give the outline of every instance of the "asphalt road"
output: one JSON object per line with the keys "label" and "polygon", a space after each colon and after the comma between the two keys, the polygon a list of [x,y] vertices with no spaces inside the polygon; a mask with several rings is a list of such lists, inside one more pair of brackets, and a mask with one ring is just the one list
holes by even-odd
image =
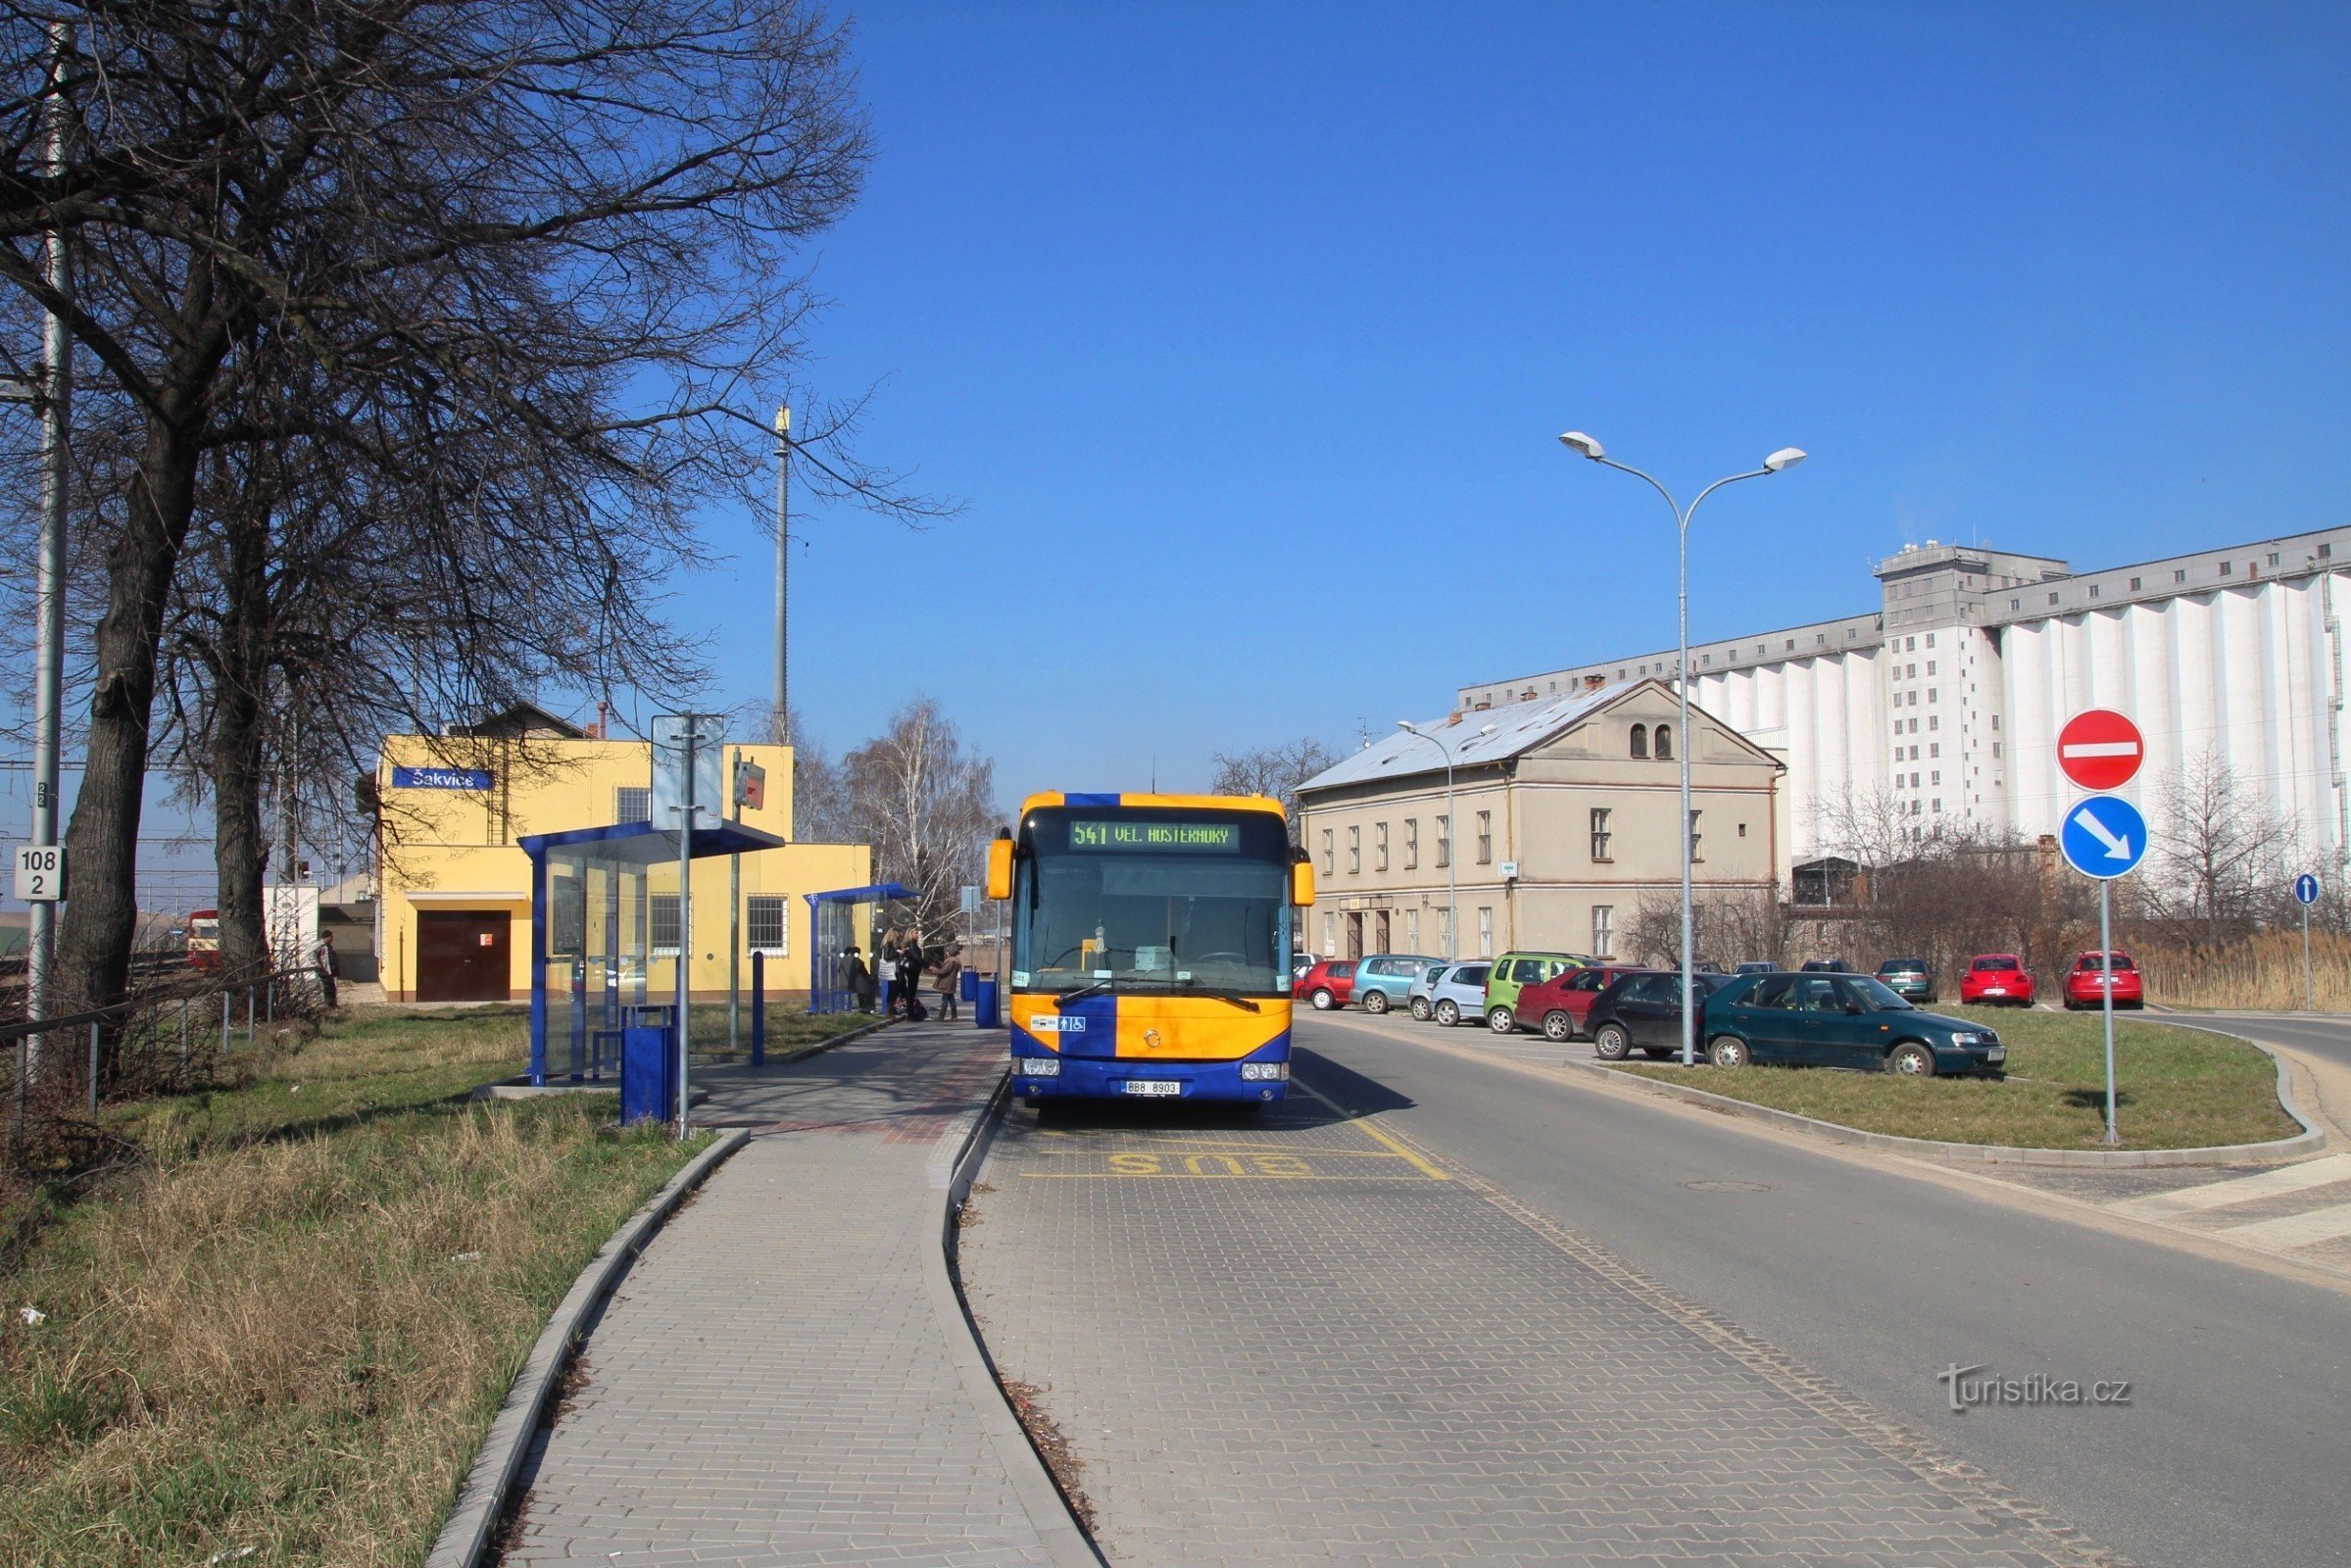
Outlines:
{"label": "asphalt road", "polygon": [[2194,1013],[2174,1015],[2163,1021],[2218,1028],[2271,1044],[2287,1047],[2329,1061],[2351,1070],[2351,1020],[2319,1016],[2303,1017],[2267,1014],[2214,1014]]}
{"label": "asphalt road", "polygon": [[[1425,1047],[1435,1024],[1298,1013],[1299,1077],[1332,1097],[1379,1102],[1386,1121],[1629,1261],[1683,1298],[1714,1310],[2121,1551],[2153,1566],[2351,1564],[2351,1532],[2341,1486],[2351,1443],[2351,1295],[1999,1201],[1938,1181],[1764,1137],[1728,1118],[1667,1106]],[[2131,1380],[2129,1408],[1991,1407],[1952,1413],[1936,1374],[1954,1363],[2004,1377]],[[1477,1051],[1483,1032],[1460,1028],[1443,1038]]]}

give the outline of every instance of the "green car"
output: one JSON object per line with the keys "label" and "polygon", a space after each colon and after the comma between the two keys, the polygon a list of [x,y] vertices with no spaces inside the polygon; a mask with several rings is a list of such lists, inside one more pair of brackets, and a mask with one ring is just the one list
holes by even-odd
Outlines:
{"label": "green car", "polygon": [[1888,957],[1879,967],[1875,978],[1901,997],[1914,1003],[1932,1003],[1937,999],[1934,971],[1926,959],[1918,957]]}
{"label": "green car", "polygon": [[1494,959],[1487,983],[1484,1005],[1489,1028],[1496,1034],[1510,1035],[1518,1029],[1515,1006],[1521,987],[1550,979],[1567,969],[1588,966],[1593,961],[1590,956],[1565,953],[1510,952]]}
{"label": "green car", "polygon": [[1735,1068],[1752,1063],[1864,1068],[1921,1077],[1946,1073],[1997,1073],[2005,1067],[2006,1048],[1994,1031],[1980,1024],[1921,1010],[1871,976],[1799,972],[1738,978],[1706,1000],[1701,1024],[1705,1054],[1716,1067]]}

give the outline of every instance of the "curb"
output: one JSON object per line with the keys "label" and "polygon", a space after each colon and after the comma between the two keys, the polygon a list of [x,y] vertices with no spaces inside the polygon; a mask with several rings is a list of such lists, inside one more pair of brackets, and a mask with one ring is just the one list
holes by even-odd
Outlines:
{"label": "curb", "polygon": [[1896,1153],[1987,1164],[2083,1168],[2147,1168],[2234,1163],[2252,1159],[2283,1159],[2320,1152],[2327,1146],[2327,1134],[2302,1113],[2292,1097],[2284,1061],[2258,1042],[2247,1042],[2266,1051],[2278,1071],[2277,1094],[2281,1107],[2305,1130],[2296,1136],[2262,1143],[2163,1150],[2073,1150],[1948,1143],[1869,1132],[1594,1063],[1567,1060],[1567,1068],[1601,1073],[1614,1080],[1636,1085],[1647,1093],[1799,1131],[1830,1142]]}
{"label": "curb", "polygon": [[945,1191],[940,1247],[924,1250],[925,1282],[942,1324],[946,1347],[1017,1496],[1053,1568],[1102,1568],[1106,1561],[1076,1524],[1068,1502],[1009,1404],[954,1268],[958,1250],[958,1215],[1010,1100],[1008,1065],[985,1104],[965,1113],[943,1135],[930,1166],[930,1187]]}
{"label": "curb", "polygon": [[581,1330],[672,1211],[721,1162],[749,1141],[749,1131],[737,1129],[695,1157],[610,1238],[574,1282],[536,1342],[485,1436],[427,1558],[427,1568],[476,1568],[562,1375],[578,1347]]}

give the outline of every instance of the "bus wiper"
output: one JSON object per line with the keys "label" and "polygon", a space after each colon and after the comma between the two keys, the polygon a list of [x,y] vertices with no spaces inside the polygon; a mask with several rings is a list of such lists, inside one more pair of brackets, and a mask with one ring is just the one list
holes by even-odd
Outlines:
{"label": "bus wiper", "polygon": [[1188,981],[1183,982],[1187,992],[1229,1003],[1252,1013],[1263,1010],[1258,1003],[1234,993],[1219,991],[1198,991],[1196,982]]}
{"label": "bus wiper", "polygon": [[1110,991],[1111,982],[1106,980],[1099,980],[1076,989],[1058,994],[1055,999],[1056,1005],[1065,1005],[1072,1002]]}

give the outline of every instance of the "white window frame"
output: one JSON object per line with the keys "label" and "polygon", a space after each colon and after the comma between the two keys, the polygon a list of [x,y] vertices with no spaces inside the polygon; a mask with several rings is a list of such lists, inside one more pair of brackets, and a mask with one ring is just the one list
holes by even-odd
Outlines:
{"label": "white window frame", "polygon": [[1405,818],[1404,823],[1403,846],[1403,870],[1417,870],[1419,858],[1418,818]]}
{"label": "white window frame", "polygon": [[[675,893],[652,893],[648,895],[647,917],[648,956],[656,958],[674,958],[678,956],[679,922],[679,896]],[[664,947],[659,940],[663,906],[668,909],[671,942]]]}
{"label": "white window frame", "polygon": [[1596,905],[1592,906],[1592,939],[1593,955],[1598,957],[1608,957],[1613,956],[1613,905]]}
{"label": "white window frame", "polygon": [[1494,956],[1494,909],[1490,906],[1479,906],[1478,911],[1479,939],[1479,957],[1490,958]]}
{"label": "white window frame", "polygon": [[[747,952],[760,954],[770,957],[789,957],[791,928],[789,896],[777,894],[746,894],[743,927]],[[780,943],[773,945],[760,945],[753,934],[756,928],[751,907],[763,902],[775,905]]]}

